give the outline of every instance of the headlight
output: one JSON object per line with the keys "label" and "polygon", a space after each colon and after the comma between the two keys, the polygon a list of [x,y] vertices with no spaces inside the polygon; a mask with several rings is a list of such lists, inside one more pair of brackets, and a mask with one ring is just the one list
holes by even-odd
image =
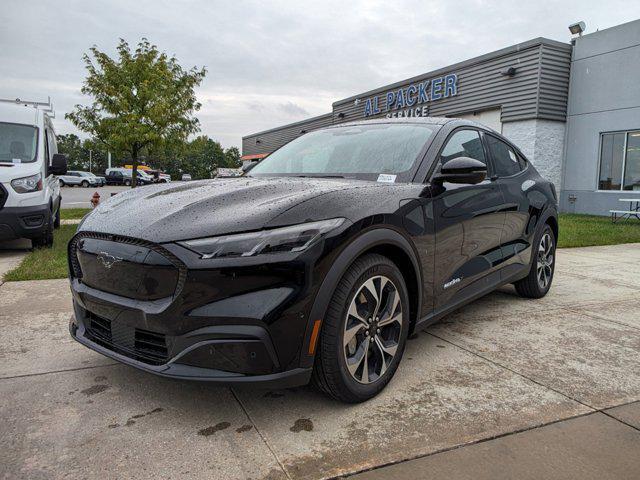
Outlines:
{"label": "headlight", "polygon": [[308,248],[318,241],[324,234],[337,228],[346,221],[342,218],[307,223],[293,226],[242,234],[238,234],[185,241],[180,244],[200,254],[202,259],[238,257],[248,257],[263,254],[290,252],[299,252]]}
{"label": "headlight", "polygon": [[42,190],[42,181],[41,174],[39,173],[31,176],[15,179],[10,182],[14,190],[18,193],[26,193],[31,192],[38,191]]}

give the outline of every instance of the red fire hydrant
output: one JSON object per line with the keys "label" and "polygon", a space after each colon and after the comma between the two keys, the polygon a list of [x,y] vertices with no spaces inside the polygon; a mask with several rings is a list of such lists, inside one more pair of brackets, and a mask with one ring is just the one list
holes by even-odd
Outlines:
{"label": "red fire hydrant", "polygon": [[96,208],[98,205],[100,201],[100,196],[98,192],[96,191],[93,195],[91,199],[92,208]]}

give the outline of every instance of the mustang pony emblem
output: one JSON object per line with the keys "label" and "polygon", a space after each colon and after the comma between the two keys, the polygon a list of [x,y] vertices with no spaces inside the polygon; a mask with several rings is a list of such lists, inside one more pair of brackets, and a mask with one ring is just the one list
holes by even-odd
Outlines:
{"label": "mustang pony emblem", "polygon": [[98,260],[102,263],[105,268],[110,269],[115,263],[120,262],[124,259],[117,257],[116,257],[106,252],[100,252],[98,256],[97,255]]}

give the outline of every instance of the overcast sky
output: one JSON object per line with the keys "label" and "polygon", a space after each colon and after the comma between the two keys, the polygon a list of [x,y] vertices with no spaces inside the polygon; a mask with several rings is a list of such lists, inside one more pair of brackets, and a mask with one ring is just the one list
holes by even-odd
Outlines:
{"label": "overcast sky", "polygon": [[79,92],[85,73],[82,55],[93,45],[112,54],[120,37],[134,44],[143,36],[169,54],[175,54],[184,68],[207,66],[208,73],[197,94],[204,107],[197,113],[203,132],[226,146],[241,145],[241,136],[331,111],[331,102],[539,36],[569,42],[568,24],[584,19],[589,33],[640,18],[640,2],[607,0],[514,2],[510,1],[387,1],[210,1],[152,0],[72,1],[0,0],[0,98],[46,99],[50,95],[56,107],[58,133],[78,132],[63,116],[78,103],[89,103]]}

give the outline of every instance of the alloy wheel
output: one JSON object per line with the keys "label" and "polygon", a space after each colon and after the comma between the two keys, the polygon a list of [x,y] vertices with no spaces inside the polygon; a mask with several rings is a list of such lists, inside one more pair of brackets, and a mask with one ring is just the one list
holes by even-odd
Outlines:
{"label": "alloy wheel", "polygon": [[395,284],[387,276],[375,276],[368,279],[359,287],[348,309],[343,336],[343,350],[347,368],[351,376],[359,383],[368,384],[375,382],[385,374],[397,352],[401,336],[403,321],[402,304],[400,300],[400,294]]}
{"label": "alloy wheel", "polygon": [[539,286],[543,290],[547,288],[551,281],[553,270],[554,254],[553,241],[549,233],[544,233],[540,241],[538,252],[537,265],[537,278]]}

